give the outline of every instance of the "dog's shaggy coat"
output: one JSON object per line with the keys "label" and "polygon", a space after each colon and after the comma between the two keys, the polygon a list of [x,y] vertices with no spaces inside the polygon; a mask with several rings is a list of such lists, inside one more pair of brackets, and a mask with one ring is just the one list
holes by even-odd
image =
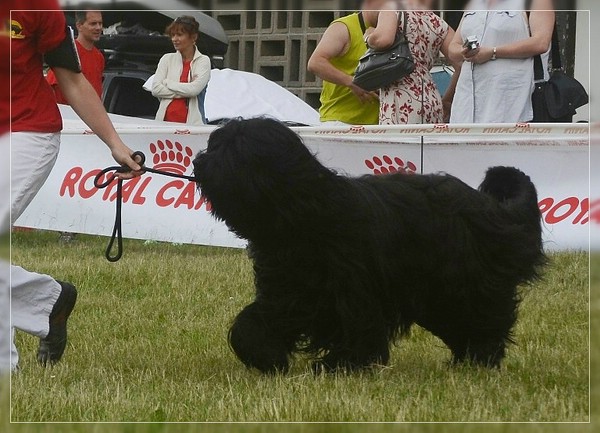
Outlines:
{"label": "dog's shaggy coat", "polygon": [[450,348],[454,362],[467,361],[488,366],[499,366],[516,319],[519,296],[517,286],[535,279],[544,260],[537,192],[529,177],[513,167],[492,167],[477,191],[451,175],[419,175],[399,173],[379,176],[344,177],[323,166],[304,145],[298,135],[274,119],[231,120],[209,136],[207,151],[198,153],[194,161],[195,179],[203,194],[211,203],[214,216],[224,221],[233,232],[249,241],[249,251],[254,264],[256,298],[237,315],[229,334],[229,343],[242,362],[263,372],[287,371],[291,354],[301,350],[315,357],[314,370],[351,370],[389,362],[389,345],[416,323],[440,338]]}

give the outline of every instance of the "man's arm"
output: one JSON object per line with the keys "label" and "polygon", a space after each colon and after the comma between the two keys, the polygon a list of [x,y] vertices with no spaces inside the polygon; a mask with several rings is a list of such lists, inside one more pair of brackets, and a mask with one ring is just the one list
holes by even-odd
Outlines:
{"label": "man's arm", "polygon": [[77,73],[61,67],[55,67],[54,70],[61,91],[70,105],[79,116],[92,130],[110,149],[113,157],[119,164],[129,166],[133,171],[132,173],[120,174],[119,176],[123,178],[130,178],[140,174],[141,166],[131,158],[132,152],[123,142],[117,133],[105,110],[99,97],[91,85],[81,73]]}

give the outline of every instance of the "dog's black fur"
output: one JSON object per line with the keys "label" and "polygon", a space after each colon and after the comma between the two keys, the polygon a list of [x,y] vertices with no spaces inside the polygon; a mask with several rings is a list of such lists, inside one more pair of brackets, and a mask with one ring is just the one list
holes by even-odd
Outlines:
{"label": "dog's black fur", "polygon": [[256,299],[238,314],[229,332],[229,343],[242,362],[263,372],[287,371],[291,353],[305,351],[316,357],[315,370],[356,369],[389,362],[389,344],[407,333],[414,322],[441,338],[451,351],[455,362],[466,361],[489,366],[500,366],[516,319],[519,300],[517,286],[535,279],[544,260],[536,190],[529,177],[513,167],[490,167],[478,191],[449,175],[394,174],[378,176],[344,177],[323,166],[289,128],[274,120],[261,118],[246,120],[233,120],[210,134],[207,151],[198,153],[194,161],[195,179],[203,195],[211,202],[213,215],[223,220],[233,232],[249,241],[255,271]]}

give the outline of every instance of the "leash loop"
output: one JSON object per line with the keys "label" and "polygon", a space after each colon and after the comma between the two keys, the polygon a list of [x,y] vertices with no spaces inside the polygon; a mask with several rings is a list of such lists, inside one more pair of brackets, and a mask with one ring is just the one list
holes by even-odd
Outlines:
{"label": "leash loop", "polygon": [[[117,262],[121,257],[123,252],[122,231],[122,186],[123,180],[118,178],[117,189],[115,222],[113,228],[112,234],[105,252],[106,259],[111,262]],[[115,255],[111,255],[115,239],[117,240],[117,250]]]}
{"label": "leash loop", "polygon": [[[122,219],[123,179],[117,178],[115,222],[113,228],[112,234],[105,252],[106,259],[111,262],[116,262],[122,257],[123,251],[122,228]],[[126,173],[132,170],[127,166],[118,165],[120,166],[112,166],[102,169],[94,178],[94,186],[99,189],[108,187],[116,177],[115,173]],[[172,173],[144,166],[146,158],[144,153],[140,151],[136,151],[130,156],[140,165],[143,172],[149,172],[166,176],[185,179],[191,181],[195,181],[195,177]],[[112,252],[114,245],[116,239],[117,243],[117,250],[113,256]],[[100,181],[106,176],[107,177],[104,181]]]}

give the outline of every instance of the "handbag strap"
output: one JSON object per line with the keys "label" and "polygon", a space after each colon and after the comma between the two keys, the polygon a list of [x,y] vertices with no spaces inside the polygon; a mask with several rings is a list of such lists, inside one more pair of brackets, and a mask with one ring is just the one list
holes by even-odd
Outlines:
{"label": "handbag strap", "polygon": [[[402,14],[402,33],[404,37],[405,40],[406,38],[406,34],[407,18],[406,11],[403,11]],[[362,11],[361,11],[359,12],[358,13],[358,17],[360,26],[363,33],[364,34],[366,30],[366,28]],[[399,28],[398,26],[396,33],[396,39],[398,38]],[[368,48],[368,43],[367,46]]]}
{"label": "handbag strap", "polygon": [[406,38],[406,29],[408,21],[407,20],[407,15],[406,11],[403,11],[402,14],[402,31],[404,38],[405,40]]}
{"label": "handbag strap", "polygon": [[361,29],[363,34],[364,34],[366,30],[366,26],[364,20],[363,14],[361,10],[359,13],[358,11],[358,18]]}
{"label": "handbag strap", "polygon": [[553,31],[551,51],[552,55],[552,70],[562,69],[562,64],[561,60],[559,43],[556,22],[555,22]]}
{"label": "handbag strap", "polygon": [[[557,26],[555,21],[553,29],[551,46],[552,64],[552,69],[557,70],[562,69],[562,65],[560,53],[560,49],[557,31]],[[543,80],[544,77],[542,61],[541,60],[541,55],[537,54],[539,55],[534,56],[534,80],[536,81]],[[528,23],[530,11],[528,9],[527,13]]]}

